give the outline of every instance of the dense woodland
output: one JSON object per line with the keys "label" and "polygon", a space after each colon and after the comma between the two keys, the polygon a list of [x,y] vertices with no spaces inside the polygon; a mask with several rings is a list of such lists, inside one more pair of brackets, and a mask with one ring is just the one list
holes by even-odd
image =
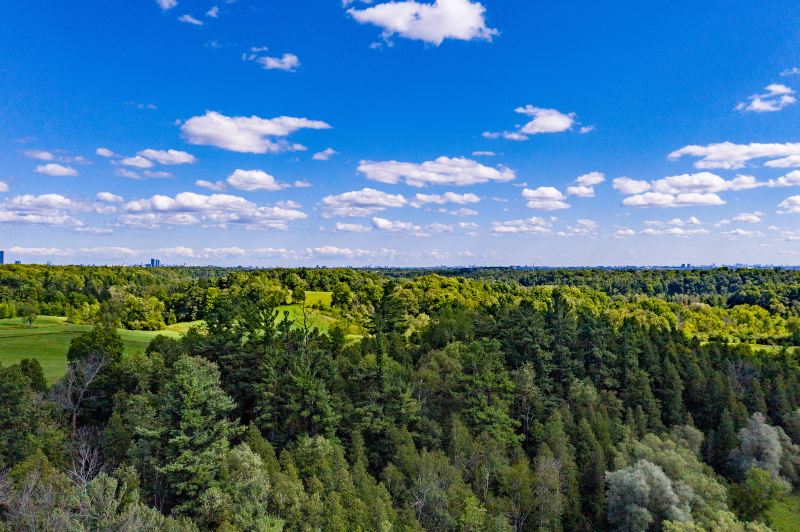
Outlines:
{"label": "dense woodland", "polygon": [[[768,531],[768,509],[800,485],[800,272],[781,270],[532,270],[489,269],[428,271],[328,269],[119,268],[0,266],[0,317],[56,315],[94,327],[71,342],[66,376],[49,386],[35,357],[0,369],[0,530],[463,530],[470,531],[575,530]],[[181,340],[158,336],[144,352],[124,355],[117,328],[157,330],[172,322],[198,322]],[[305,291],[332,291],[331,305],[306,305]],[[311,326],[311,314],[322,313],[332,320],[324,330]],[[276,309],[289,303],[301,306],[298,320]]]}

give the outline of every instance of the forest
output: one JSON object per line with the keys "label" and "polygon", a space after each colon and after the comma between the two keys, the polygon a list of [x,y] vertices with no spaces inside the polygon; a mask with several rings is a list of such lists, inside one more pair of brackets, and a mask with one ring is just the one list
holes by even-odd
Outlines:
{"label": "forest", "polygon": [[[154,268],[12,265],[0,267],[0,530],[443,531],[759,531],[800,529],[800,271],[776,269],[586,270],[445,269],[441,270]],[[52,350],[62,364],[46,371],[42,342],[59,332],[66,339]],[[132,333],[149,335],[141,348],[128,343]]]}

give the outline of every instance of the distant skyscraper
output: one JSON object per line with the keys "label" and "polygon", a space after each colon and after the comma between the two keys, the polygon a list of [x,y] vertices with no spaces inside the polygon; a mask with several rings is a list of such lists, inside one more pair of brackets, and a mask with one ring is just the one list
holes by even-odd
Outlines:
{"label": "distant skyscraper", "polygon": [[3,265],[4,263],[4,251],[2,250],[0,250],[0,265]]}
{"label": "distant skyscraper", "polygon": [[161,266],[161,262],[160,259],[151,258],[150,261],[150,267],[159,267]]}

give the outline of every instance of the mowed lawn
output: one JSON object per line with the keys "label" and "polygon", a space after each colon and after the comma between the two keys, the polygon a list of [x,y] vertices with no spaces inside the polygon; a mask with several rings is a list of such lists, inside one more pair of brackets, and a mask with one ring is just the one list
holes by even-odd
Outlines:
{"label": "mowed lawn", "polygon": [[[6,366],[16,363],[25,358],[36,358],[42,366],[48,381],[52,383],[66,372],[66,355],[71,340],[77,335],[90,329],[91,325],[81,325],[67,324],[64,317],[40,316],[34,323],[34,327],[28,327],[21,318],[4,319],[0,321],[0,364]],[[126,353],[143,351],[152,339],[160,334],[175,337],[181,337],[183,327],[173,326],[166,330],[160,331],[134,331],[119,329]],[[192,324],[177,324],[182,326]]]}

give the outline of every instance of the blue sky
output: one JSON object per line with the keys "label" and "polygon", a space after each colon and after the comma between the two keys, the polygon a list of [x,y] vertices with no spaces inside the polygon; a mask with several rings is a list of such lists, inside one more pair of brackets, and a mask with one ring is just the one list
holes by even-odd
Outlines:
{"label": "blue sky", "polygon": [[468,0],[371,1],[162,0],[55,2],[29,0],[0,6],[0,247],[10,261],[67,263],[138,263],[155,256],[170,264],[325,265],[435,265],[502,264],[583,265],[751,263],[800,264],[800,104],[800,4],[791,1],[595,2]]}

